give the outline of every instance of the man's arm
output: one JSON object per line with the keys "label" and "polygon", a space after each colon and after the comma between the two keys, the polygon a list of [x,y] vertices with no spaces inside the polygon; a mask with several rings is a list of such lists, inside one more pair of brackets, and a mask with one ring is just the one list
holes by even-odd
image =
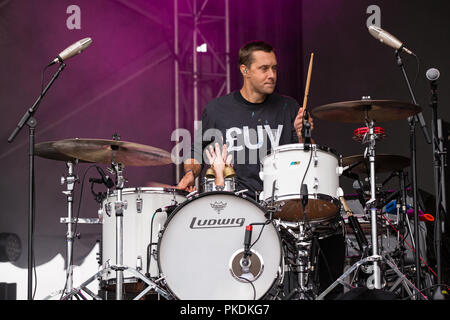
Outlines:
{"label": "man's arm", "polygon": [[192,186],[194,185],[195,179],[197,177],[201,174],[202,169],[202,165],[195,159],[191,158],[190,159],[186,159],[184,163],[184,168],[185,174],[178,184],[177,188],[188,191],[192,191],[193,190]]}

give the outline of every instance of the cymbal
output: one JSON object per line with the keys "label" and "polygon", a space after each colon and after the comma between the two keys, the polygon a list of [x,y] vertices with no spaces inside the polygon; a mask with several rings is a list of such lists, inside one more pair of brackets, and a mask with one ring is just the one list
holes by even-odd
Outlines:
{"label": "cymbal", "polygon": [[[410,160],[409,158],[397,155],[383,154],[377,154],[375,157],[375,173],[385,173],[395,171],[399,171],[405,168],[410,166]],[[355,165],[353,168],[349,169],[349,171],[357,174],[370,174],[370,163],[368,158],[366,158],[362,155],[353,155],[342,159],[342,166],[345,167]]]}
{"label": "cymbal", "polygon": [[54,142],[54,147],[60,152],[68,156],[86,161],[97,163],[110,164],[114,162],[129,166],[155,166],[166,165],[172,163],[171,156],[169,152],[161,149],[145,145],[131,142],[101,139],[67,139]]}
{"label": "cymbal", "polygon": [[35,154],[38,156],[49,159],[54,160],[68,162],[90,162],[83,160],[77,159],[60,152],[56,149],[54,145],[55,141],[46,141],[48,142],[43,142],[35,144]]}
{"label": "cymbal", "polygon": [[349,101],[333,103],[324,105],[314,108],[311,112],[314,117],[325,120],[349,123],[365,123],[366,118],[375,122],[382,122],[406,119],[409,117],[421,112],[421,107],[414,104],[392,100],[357,100],[355,101]]}

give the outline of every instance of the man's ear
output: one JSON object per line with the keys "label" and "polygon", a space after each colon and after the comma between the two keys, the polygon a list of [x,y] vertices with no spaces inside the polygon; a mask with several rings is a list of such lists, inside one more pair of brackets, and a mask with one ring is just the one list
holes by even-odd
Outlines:
{"label": "man's ear", "polygon": [[248,69],[243,63],[241,66],[240,64],[240,69],[242,76],[243,76],[247,75],[248,71]]}

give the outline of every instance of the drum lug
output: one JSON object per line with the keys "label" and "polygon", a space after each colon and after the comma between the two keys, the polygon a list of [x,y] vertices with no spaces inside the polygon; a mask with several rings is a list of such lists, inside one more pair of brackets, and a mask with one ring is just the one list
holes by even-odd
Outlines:
{"label": "drum lug", "polygon": [[315,177],[314,180],[313,188],[317,190],[319,185],[319,181],[317,177]]}
{"label": "drum lug", "polygon": [[317,167],[318,165],[318,161],[317,148],[314,148],[314,166]]}
{"label": "drum lug", "polygon": [[105,202],[105,211],[106,213],[110,218],[111,214],[111,202],[107,202],[106,204]]}
{"label": "drum lug", "polygon": [[139,271],[143,270],[142,269],[142,257],[140,256],[137,257],[136,265],[136,269]]}
{"label": "drum lug", "polygon": [[137,213],[142,213],[143,204],[143,200],[140,196],[140,194],[136,200],[136,205]]}

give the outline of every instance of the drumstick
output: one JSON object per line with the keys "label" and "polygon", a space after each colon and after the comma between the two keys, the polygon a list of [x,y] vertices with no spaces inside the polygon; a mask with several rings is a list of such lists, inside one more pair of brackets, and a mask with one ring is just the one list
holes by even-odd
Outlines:
{"label": "drumstick", "polygon": [[311,75],[313,60],[314,53],[311,53],[310,61],[308,71],[306,85],[305,89],[305,93],[302,108],[303,106],[303,110],[305,113],[307,103],[307,99],[309,94],[309,90]]}
{"label": "drumstick", "polygon": [[347,217],[352,216],[353,216],[353,213],[349,207],[344,197],[342,196],[339,197],[341,204],[342,204],[345,211],[347,215]]}

